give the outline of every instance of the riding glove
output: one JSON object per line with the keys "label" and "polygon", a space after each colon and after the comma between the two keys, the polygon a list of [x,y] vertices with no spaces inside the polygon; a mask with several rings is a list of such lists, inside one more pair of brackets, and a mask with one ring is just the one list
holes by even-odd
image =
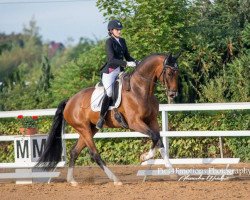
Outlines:
{"label": "riding glove", "polygon": [[140,64],[141,61],[139,60],[135,60],[136,65]]}
{"label": "riding glove", "polygon": [[129,61],[131,62],[127,62],[127,66],[130,67],[136,67],[136,63],[133,61]]}

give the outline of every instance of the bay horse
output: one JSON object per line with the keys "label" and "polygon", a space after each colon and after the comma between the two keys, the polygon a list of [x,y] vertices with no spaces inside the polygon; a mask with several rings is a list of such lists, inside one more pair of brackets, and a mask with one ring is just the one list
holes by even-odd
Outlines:
{"label": "bay horse", "polygon": [[[154,93],[157,80],[161,82],[165,88],[168,97],[173,98],[177,95],[178,81],[178,70],[177,59],[180,54],[176,56],[172,56],[172,54],[152,54],[139,63],[131,75],[130,82],[131,91],[122,90],[122,100],[118,110],[123,116],[130,130],[140,132],[150,137],[152,141],[152,145],[150,151],[141,156],[142,161],[147,160],[153,157],[158,149],[165,162],[166,167],[172,167],[160,137],[160,127],[157,121],[157,117],[159,110],[159,103]],[[95,144],[93,138],[98,131],[95,126],[99,118],[99,112],[95,112],[91,110],[91,96],[94,90],[94,86],[82,90],[67,100],[62,101],[59,105],[55,114],[53,123],[46,144],[45,149],[36,166],[45,169],[54,169],[61,159],[62,153],[62,142],[61,131],[64,125],[64,120],[76,130],[79,134],[79,138],[75,145],[71,150],[67,177],[67,181],[74,186],[78,185],[73,176],[73,172],[76,159],[82,150],[86,147],[88,147],[90,154],[93,159],[107,175],[109,179],[113,180],[115,185],[121,185],[122,183],[111,171],[106,165],[98,152]],[[121,126],[114,117],[114,113],[111,109],[106,115],[104,127],[117,128],[121,128]]]}

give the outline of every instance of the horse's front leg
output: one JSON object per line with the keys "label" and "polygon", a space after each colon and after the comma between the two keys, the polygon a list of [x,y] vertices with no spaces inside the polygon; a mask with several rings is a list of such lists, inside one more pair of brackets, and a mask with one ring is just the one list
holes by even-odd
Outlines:
{"label": "horse's front leg", "polygon": [[[171,164],[167,153],[162,142],[161,136],[157,144],[155,145],[154,150],[158,149],[161,155],[163,160],[164,160],[164,163],[166,167],[172,168],[172,164]],[[159,133],[159,137],[160,135],[160,128],[156,117],[152,119],[156,119],[155,120],[151,120],[149,124],[149,127],[156,132]]]}
{"label": "horse's front leg", "polygon": [[155,153],[158,148],[160,152],[163,159],[164,159],[164,163],[166,167],[172,168],[172,166],[170,162],[168,157],[161,139],[159,130],[160,130],[157,120],[151,120],[151,123],[150,121],[149,126],[142,121],[138,120],[134,120],[137,121],[131,125],[132,129],[145,134],[149,136],[152,140],[152,145],[150,150],[149,151],[149,152],[142,154],[140,158],[142,160],[140,161],[145,161],[154,157]]}
{"label": "horse's front leg", "polygon": [[140,156],[140,161],[142,162],[150,159],[154,157],[156,153],[157,147],[158,145],[162,145],[160,144],[157,145],[158,142],[159,144],[159,140],[161,140],[159,133],[159,126],[156,120],[156,123],[154,122],[155,120],[154,120],[149,123],[149,127],[148,128],[152,131],[151,135],[156,135],[156,137],[151,137],[152,141],[152,145],[150,150],[148,150],[150,151],[145,153]]}

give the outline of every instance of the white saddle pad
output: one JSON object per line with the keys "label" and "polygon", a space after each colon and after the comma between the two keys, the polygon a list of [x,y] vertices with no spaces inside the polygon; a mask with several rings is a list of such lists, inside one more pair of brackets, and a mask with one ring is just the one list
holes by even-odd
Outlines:
{"label": "white saddle pad", "polygon": [[[91,97],[91,108],[94,112],[98,112],[101,110],[102,100],[103,102],[104,91],[104,87],[102,86],[98,86],[99,83],[97,83],[95,87],[95,89]],[[119,84],[118,95],[118,97],[114,105],[115,106],[111,106],[110,105],[109,110],[112,110],[114,108],[118,108],[120,106],[121,100],[121,93],[122,87],[121,80],[118,80]]]}

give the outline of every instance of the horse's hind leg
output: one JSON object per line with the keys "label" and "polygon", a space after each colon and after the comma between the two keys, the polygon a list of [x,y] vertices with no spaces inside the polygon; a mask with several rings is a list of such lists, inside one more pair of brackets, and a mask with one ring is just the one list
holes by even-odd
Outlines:
{"label": "horse's hind leg", "polygon": [[74,178],[73,174],[75,162],[77,158],[82,150],[82,149],[86,147],[86,145],[83,138],[80,136],[77,142],[73,147],[70,152],[70,159],[68,171],[67,178],[67,182],[69,182],[72,186],[76,186],[77,184],[77,183]]}
{"label": "horse's hind leg", "polygon": [[114,181],[114,185],[122,185],[122,183],[112,172],[106,165],[104,161],[102,159],[100,155],[97,150],[97,149],[93,140],[93,134],[89,133],[87,136],[85,133],[84,138],[85,142],[90,151],[90,154],[94,161],[99,165],[101,169],[105,172],[109,179],[112,179]]}

